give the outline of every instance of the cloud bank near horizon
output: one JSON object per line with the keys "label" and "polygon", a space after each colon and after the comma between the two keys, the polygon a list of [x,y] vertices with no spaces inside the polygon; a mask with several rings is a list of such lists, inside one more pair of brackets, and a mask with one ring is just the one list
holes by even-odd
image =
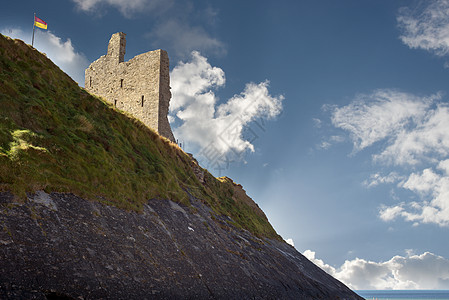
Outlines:
{"label": "cloud bank near horizon", "polygon": [[407,289],[449,289],[449,260],[441,256],[428,252],[417,255],[409,252],[406,256],[397,255],[387,261],[381,262],[376,262],[358,258],[351,260],[346,260],[341,266],[336,268],[327,264],[322,260],[316,257],[316,252],[309,250],[305,250],[303,255],[319,267],[331,275],[340,280],[354,290],[385,290],[392,289],[396,290]]}

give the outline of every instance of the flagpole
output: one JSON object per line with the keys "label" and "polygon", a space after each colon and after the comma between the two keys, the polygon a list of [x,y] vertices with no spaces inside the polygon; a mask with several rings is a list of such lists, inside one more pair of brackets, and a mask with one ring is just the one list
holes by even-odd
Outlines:
{"label": "flagpole", "polygon": [[36,14],[34,13],[33,23],[33,27],[32,40],[32,47],[34,47],[34,40],[35,26],[35,19],[36,21],[35,16]]}

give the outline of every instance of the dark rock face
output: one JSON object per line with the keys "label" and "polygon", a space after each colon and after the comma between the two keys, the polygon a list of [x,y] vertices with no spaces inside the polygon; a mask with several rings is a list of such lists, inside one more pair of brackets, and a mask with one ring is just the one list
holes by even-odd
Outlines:
{"label": "dark rock face", "polygon": [[12,194],[0,192],[0,299],[7,299],[174,299],[362,299],[342,284],[311,263],[287,243],[274,240],[262,240],[245,231],[238,230],[213,214],[208,207],[192,199],[193,207],[183,207],[169,200],[150,200],[141,213],[129,212],[95,202],[87,201],[71,194],[64,194],[38,192],[30,197],[26,203],[15,203]]}

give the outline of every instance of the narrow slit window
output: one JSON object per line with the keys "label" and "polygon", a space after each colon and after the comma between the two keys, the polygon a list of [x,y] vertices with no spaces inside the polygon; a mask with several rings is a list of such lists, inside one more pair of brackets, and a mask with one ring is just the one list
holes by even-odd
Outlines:
{"label": "narrow slit window", "polygon": [[123,83],[124,79],[121,79],[120,86],[122,89],[123,87]]}
{"label": "narrow slit window", "polygon": [[90,77],[90,87],[92,87],[92,77]]}
{"label": "narrow slit window", "polygon": [[142,95],[141,100],[141,107],[145,106],[144,105],[144,95]]}
{"label": "narrow slit window", "polygon": [[116,108],[117,104],[117,100],[114,100],[114,105]]}

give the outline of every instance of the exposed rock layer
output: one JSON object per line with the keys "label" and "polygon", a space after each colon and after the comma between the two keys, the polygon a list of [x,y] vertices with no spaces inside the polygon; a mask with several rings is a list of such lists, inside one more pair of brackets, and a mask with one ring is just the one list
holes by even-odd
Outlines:
{"label": "exposed rock layer", "polygon": [[44,299],[54,297],[93,299],[103,298],[114,299],[169,299],[173,298],[224,299],[361,299],[345,286],[314,265],[286,243],[274,240],[262,240],[245,231],[239,231],[217,216],[206,206],[192,198],[193,207],[183,207],[169,200],[150,200],[141,213],[129,212],[95,202],[87,201],[72,194],[45,193],[41,191],[29,197],[25,203],[17,203],[10,193],[0,193],[0,258],[2,270],[0,274],[0,299]]}

